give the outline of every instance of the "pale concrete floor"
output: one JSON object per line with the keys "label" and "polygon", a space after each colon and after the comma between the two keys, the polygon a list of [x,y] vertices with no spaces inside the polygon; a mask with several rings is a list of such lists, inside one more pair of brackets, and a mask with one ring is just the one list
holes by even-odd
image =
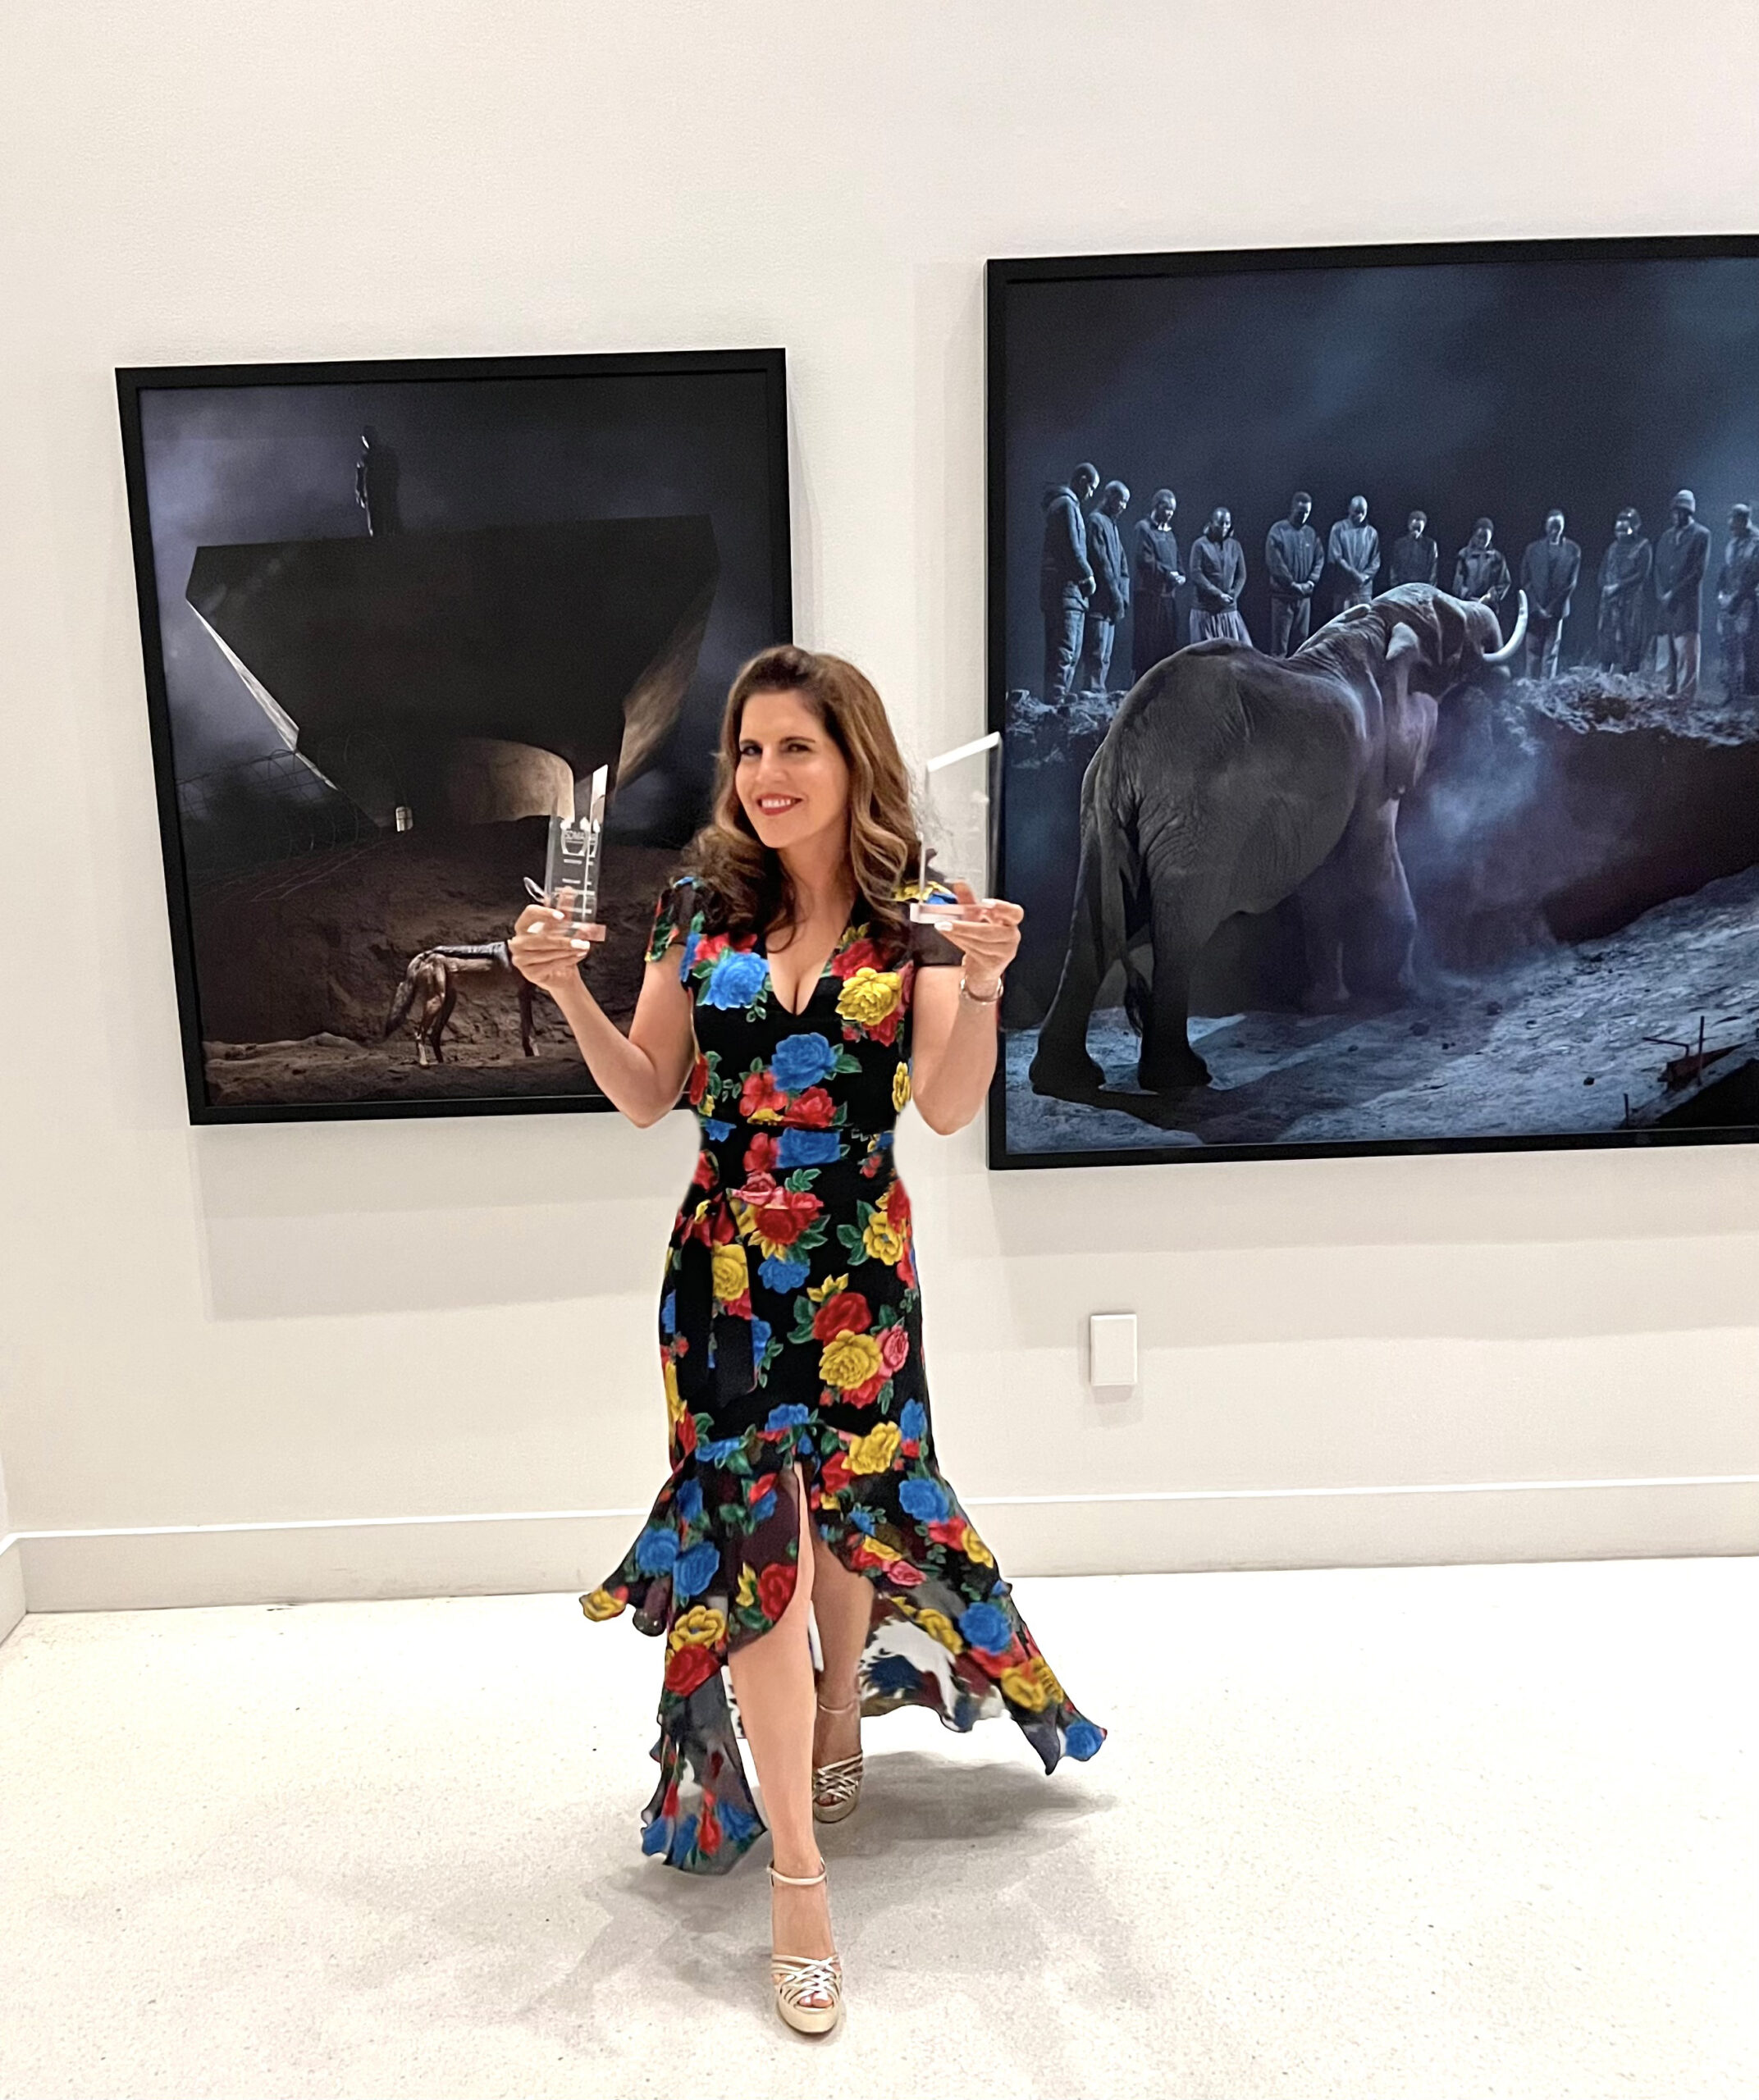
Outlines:
{"label": "pale concrete floor", "polygon": [[1759,1561],[1695,1562],[1021,1581],[1017,1594],[1054,1665],[1112,1738],[1093,1762],[1046,1778],[1009,1723],[959,1739],[919,1713],[870,1723],[869,1791],[853,1821],[825,1836],[852,2000],[842,2031],[816,2043],[784,2030],[767,2001],[765,1847],[722,1880],[680,1876],[637,1854],[660,1650],[623,1622],[589,1627],[570,1596],[32,1617],[0,1651],[0,2092],[13,2096],[781,2095],[854,2091],[902,2096],[1395,2096],[1750,2095],[1759,2088],[1759,1838],[1753,1780]]}

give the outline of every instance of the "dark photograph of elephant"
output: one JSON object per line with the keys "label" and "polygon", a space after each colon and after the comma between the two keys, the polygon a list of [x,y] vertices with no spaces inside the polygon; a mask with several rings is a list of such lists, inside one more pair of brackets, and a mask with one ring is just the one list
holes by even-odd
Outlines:
{"label": "dark photograph of elephant", "polygon": [[505,947],[532,880],[542,882],[551,817],[583,814],[598,769],[608,771],[595,990],[624,1022],[638,991],[653,897],[708,807],[723,695],[740,662],[792,628],[784,358],[781,350],[124,371],[118,383],[190,1113],[195,1122],[604,1108],[554,1002],[531,997]]}
{"label": "dark photograph of elephant", "polygon": [[1006,1052],[991,1102],[990,1163],[998,1166],[1759,1139],[1759,238],[1715,236],[992,262],[988,281],[989,722],[1005,733],[998,889],[1026,908],[1002,1014]]}

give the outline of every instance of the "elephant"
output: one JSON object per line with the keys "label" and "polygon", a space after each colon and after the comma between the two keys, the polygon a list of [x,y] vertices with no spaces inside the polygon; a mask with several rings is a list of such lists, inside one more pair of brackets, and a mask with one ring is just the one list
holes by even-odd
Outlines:
{"label": "elephant", "polygon": [[[1416,920],[1396,835],[1400,800],[1422,775],[1437,726],[1439,703],[1483,673],[1501,677],[1524,641],[1528,614],[1524,594],[1506,644],[1492,608],[1414,582],[1345,609],[1284,660],[1227,638],[1195,643],[1152,667],[1129,692],[1087,768],[1081,787],[1080,860],[1068,947],[1029,1074],[1035,1091],[1081,1098],[1104,1084],[1104,1073],[1086,1051],[1087,1022],[1103,980],[1115,961],[1125,965],[1126,1008],[1141,1031],[1139,1085],[1160,1095],[1207,1084],[1208,1068],[1188,1040],[1190,971],[1209,937],[1233,913],[1263,914],[1298,893],[1311,980],[1304,1003],[1314,1011],[1342,1008],[1356,989],[1410,988]],[[1130,951],[1145,938],[1153,957],[1149,984]]]}

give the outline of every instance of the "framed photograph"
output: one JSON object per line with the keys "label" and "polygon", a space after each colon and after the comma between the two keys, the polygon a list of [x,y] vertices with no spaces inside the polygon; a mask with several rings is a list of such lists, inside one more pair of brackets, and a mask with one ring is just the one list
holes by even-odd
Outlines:
{"label": "framed photograph", "polygon": [[593,868],[607,938],[590,963],[595,993],[619,1022],[633,1012],[653,902],[679,849],[706,815],[722,705],[733,672],[748,655],[792,633],[784,354],[766,350],[125,370],[117,376],[190,1118],[197,1123],[605,1107],[554,1003],[513,970],[505,946],[520,910],[558,865]]}
{"label": "framed photograph", "polygon": [[1133,255],[992,262],[988,270],[989,725],[1005,737],[997,888],[1027,913],[1003,1013],[1006,1054],[991,1100],[990,1162],[996,1167],[1741,1139],[1759,1132],[1759,236]]}

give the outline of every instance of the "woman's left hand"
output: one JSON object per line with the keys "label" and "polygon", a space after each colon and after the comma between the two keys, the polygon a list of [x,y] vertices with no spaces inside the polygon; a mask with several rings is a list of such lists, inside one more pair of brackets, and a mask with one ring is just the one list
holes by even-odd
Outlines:
{"label": "woman's left hand", "polygon": [[956,880],[952,885],[964,915],[942,925],[940,930],[967,958],[964,978],[971,990],[981,998],[989,996],[1019,950],[1023,908],[1002,898],[979,899],[969,883]]}

